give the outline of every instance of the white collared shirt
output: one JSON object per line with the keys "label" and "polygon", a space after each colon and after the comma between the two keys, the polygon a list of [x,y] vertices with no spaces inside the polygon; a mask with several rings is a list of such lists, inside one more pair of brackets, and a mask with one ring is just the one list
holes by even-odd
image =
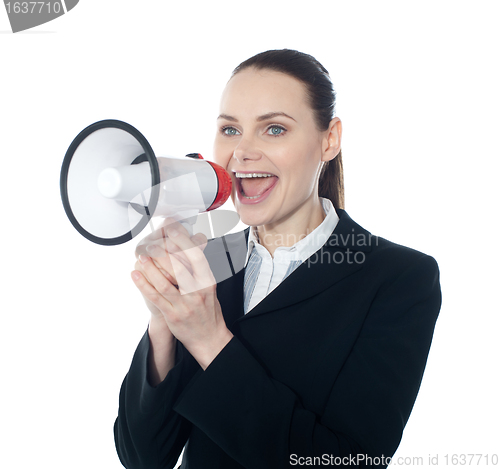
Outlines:
{"label": "white collared shirt", "polygon": [[[244,310],[245,314],[261,301],[301,264],[319,250],[327,241],[338,223],[339,218],[330,199],[320,198],[326,216],[321,224],[304,238],[289,247],[279,246],[274,252],[274,258],[266,248],[259,243],[255,226],[250,228],[247,251],[244,287]],[[286,243],[286,238],[282,241]]]}

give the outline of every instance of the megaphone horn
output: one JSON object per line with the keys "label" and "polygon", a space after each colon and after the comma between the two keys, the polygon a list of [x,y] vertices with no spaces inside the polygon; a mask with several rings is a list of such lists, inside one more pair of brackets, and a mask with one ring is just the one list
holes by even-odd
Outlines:
{"label": "megaphone horn", "polygon": [[61,168],[60,187],[64,209],[73,226],[85,237],[95,243],[103,245],[117,245],[129,241],[144,229],[152,216],[188,218],[202,212],[216,209],[225,203],[231,192],[231,177],[221,166],[205,160],[197,153],[189,154],[182,158],[164,157],[157,158],[145,137],[135,128],[129,124],[118,120],[102,120],[89,126],[79,133],[68,148]]}

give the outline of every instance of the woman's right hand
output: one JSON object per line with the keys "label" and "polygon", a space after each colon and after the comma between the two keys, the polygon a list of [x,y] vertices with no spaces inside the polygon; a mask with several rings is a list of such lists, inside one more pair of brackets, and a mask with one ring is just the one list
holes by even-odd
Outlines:
{"label": "woman's right hand", "polygon": [[[139,272],[149,284],[150,289],[154,288],[145,272],[142,261],[151,259],[164,277],[176,287],[177,283],[170,256],[175,254],[175,258],[187,266],[191,266],[184,253],[172,243],[169,243],[170,251],[167,250],[167,240],[166,227],[170,226],[180,232],[188,234],[187,230],[178,222],[172,219],[165,219],[161,226],[143,239],[137,245],[135,254],[137,259],[134,269]],[[175,345],[176,341],[160,309],[156,306],[143,295],[146,305],[151,313],[148,331],[150,343],[150,349],[148,361],[148,380],[152,386],[156,386],[163,381],[175,362]],[[202,235],[196,235],[190,238],[194,243],[204,249],[206,245],[206,237]]]}
{"label": "woman's right hand", "polygon": [[[177,260],[181,261],[184,265],[190,269],[190,264],[184,253],[179,249],[171,244],[172,252],[168,252],[166,240],[168,236],[166,232],[167,227],[174,228],[188,236],[188,232],[182,224],[175,220],[167,217],[164,222],[154,231],[139,242],[135,250],[136,259],[135,270],[139,271],[149,282],[149,280],[142,267],[143,263],[140,259],[144,260],[150,258],[162,273],[173,285],[177,286],[177,282],[170,258],[170,254],[175,254]],[[158,319],[163,318],[161,311],[150,301],[143,295],[146,305],[151,313],[153,319]],[[190,238],[194,243],[204,249],[206,246],[206,237],[203,235],[195,235]]]}

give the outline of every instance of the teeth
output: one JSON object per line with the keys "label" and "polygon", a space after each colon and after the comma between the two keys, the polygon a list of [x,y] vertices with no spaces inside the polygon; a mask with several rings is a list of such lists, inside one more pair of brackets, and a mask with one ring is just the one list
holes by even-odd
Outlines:
{"label": "teeth", "polygon": [[245,178],[264,177],[272,177],[275,175],[268,173],[243,173],[235,172],[235,176],[238,178]]}

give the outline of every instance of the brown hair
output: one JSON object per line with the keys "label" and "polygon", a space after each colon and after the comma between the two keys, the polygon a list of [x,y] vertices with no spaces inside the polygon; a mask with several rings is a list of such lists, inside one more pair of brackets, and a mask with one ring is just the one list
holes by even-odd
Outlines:
{"label": "brown hair", "polygon": [[[246,60],[234,69],[232,76],[245,69],[251,67],[258,69],[268,69],[286,74],[300,81],[305,85],[308,95],[310,105],[314,112],[317,128],[321,131],[327,130],[335,113],[335,101],[336,95],[327,70],[312,56],[295,50],[283,49],[281,50],[271,50],[260,53]],[[318,193],[320,197],[329,198],[336,209],[344,209],[344,189],[342,155],[341,151],[333,160],[324,163],[319,179]]]}

